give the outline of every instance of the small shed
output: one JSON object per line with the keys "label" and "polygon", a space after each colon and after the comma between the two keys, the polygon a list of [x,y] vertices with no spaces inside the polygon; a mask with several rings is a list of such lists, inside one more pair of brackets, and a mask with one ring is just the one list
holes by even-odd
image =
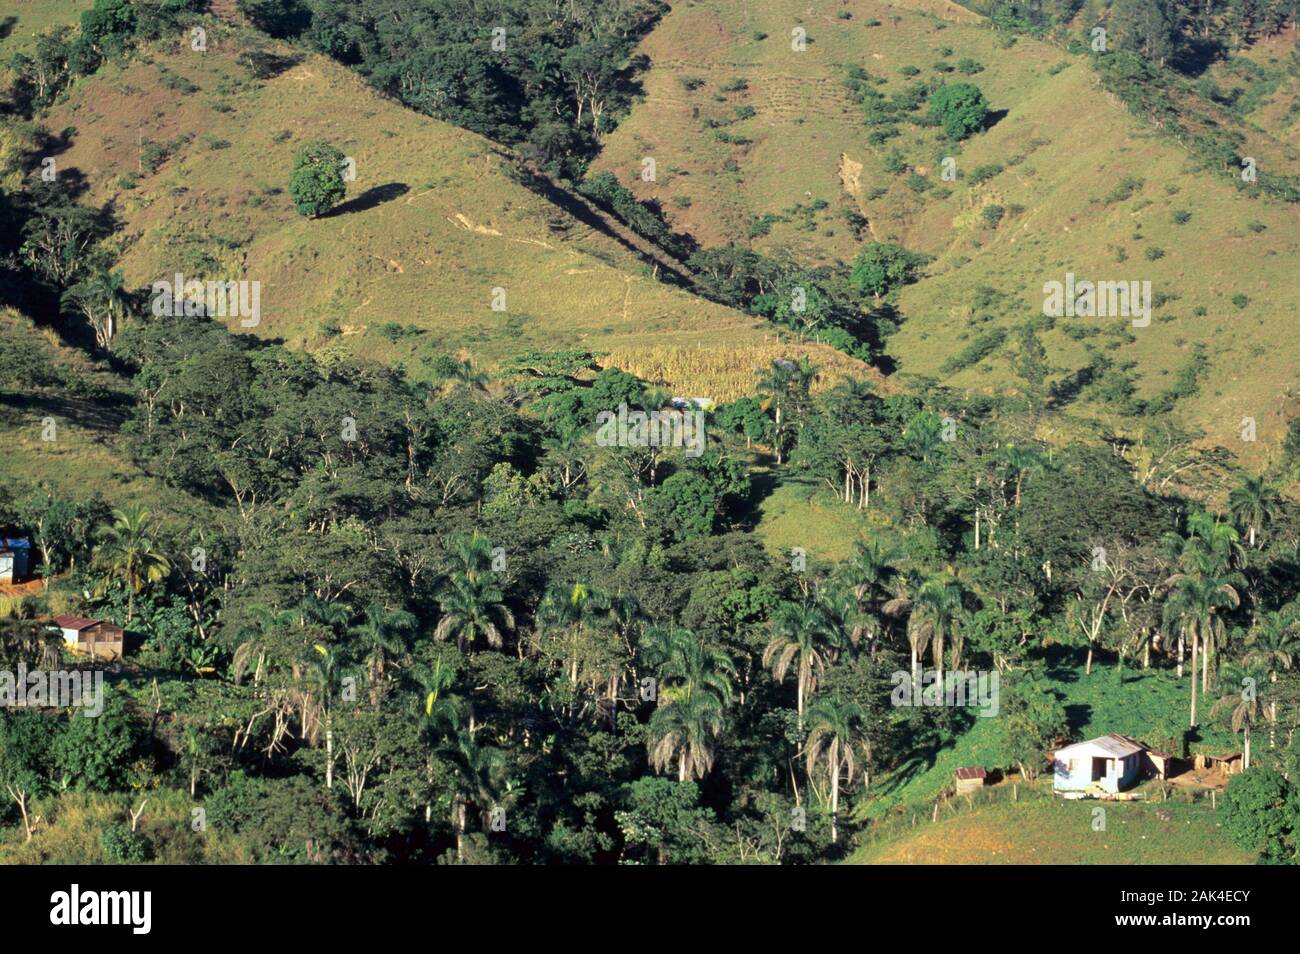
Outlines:
{"label": "small shed", "polygon": [[72,616],[55,617],[54,623],[61,630],[65,644],[73,651],[89,655],[93,658],[110,659],[121,659],[124,653],[124,632],[122,627],[108,621]]}
{"label": "small shed", "polygon": [[16,583],[25,581],[30,574],[31,554],[31,543],[29,537],[16,536],[0,536],[0,583]]}
{"label": "small shed", "polygon": [[1240,773],[1243,769],[1243,754],[1239,752],[1217,755],[1205,754],[1197,755],[1196,760],[1197,767],[1201,769],[1215,771],[1221,774],[1230,775]]}
{"label": "small shed", "polygon": [[987,784],[988,773],[983,767],[962,767],[957,769],[954,774],[957,794],[966,794],[978,790]]}
{"label": "small shed", "polygon": [[1075,793],[1116,794],[1133,783],[1138,778],[1146,748],[1140,741],[1117,734],[1110,734],[1055,750],[1053,757],[1054,790],[1059,793]]}
{"label": "small shed", "polygon": [[1144,770],[1153,777],[1164,780],[1169,778],[1173,772],[1176,758],[1173,754],[1150,749],[1145,752],[1145,761]]}

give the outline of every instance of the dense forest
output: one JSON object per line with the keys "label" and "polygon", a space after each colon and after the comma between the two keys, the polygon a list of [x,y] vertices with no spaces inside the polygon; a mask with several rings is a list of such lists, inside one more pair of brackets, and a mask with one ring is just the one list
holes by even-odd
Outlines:
{"label": "dense forest", "polygon": [[[0,135],[0,300],[47,336],[0,326],[0,388],[6,433],[39,429],[47,413],[34,390],[114,421],[114,449],[158,489],[150,498],[116,499],[102,488],[9,473],[0,485],[0,528],[32,534],[40,589],[0,603],[0,667],[12,671],[71,666],[50,616],[73,613],[118,622],[132,651],[108,670],[101,715],[38,706],[0,710],[5,858],[28,860],[326,863],[812,863],[845,859],[887,812],[871,808],[883,778],[893,792],[983,719],[978,708],[941,703],[947,674],[993,673],[998,689],[986,767],[1031,789],[1052,768],[1044,756],[1078,729],[1064,683],[1114,678],[1121,708],[1128,679],[1160,679],[1178,705],[1148,718],[1145,742],[1186,756],[1223,739],[1244,749],[1248,766],[1223,799],[1234,844],[1272,862],[1300,858],[1300,595],[1300,417],[1265,464],[1246,468],[1229,449],[1207,446],[1168,413],[1196,371],[1141,399],[1099,349],[1089,373],[1059,377],[1030,323],[1016,336],[1015,387],[995,394],[890,377],[889,338],[905,320],[897,295],[925,269],[927,256],[866,234],[853,261],[827,264],[695,240],[591,162],[639,95],[637,44],[668,8],[657,2],[239,0],[239,12],[268,36],[336,59],[400,104],[509,146],[520,180],[542,195],[559,189],[622,222],[671,263],[655,279],[763,321],[780,340],[820,342],[862,362],[858,379],[829,381],[815,361],[794,354],[756,368],[749,396],[699,406],[569,340],[486,366],[453,349],[429,356],[418,374],[372,361],[314,354],[236,330],[198,305],[168,311],[115,265],[124,240],[116,208],[92,204],[73,171],[41,184],[38,161],[61,136],[42,117],[76,83],[206,13],[203,0],[95,0],[75,28],[56,28],[11,61]],[[1295,26],[1294,0],[1115,1],[1107,11],[1118,49],[1093,50],[1076,1],[1019,3],[970,4],[997,28],[1071,43],[1137,113],[1180,82],[1174,69]],[[868,131],[913,121],[959,142],[983,129],[990,108],[974,77],[889,102],[862,69],[847,78]],[[840,552],[810,528],[806,544],[772,548],[756,530],[776,485],[870,527]],[[346,194],[332,145],[302,148],[288,189],[299,212],[324,215]],[[1105,423],[1068,416],[1080,396],[1125,406],[1150,427],[1142,447]],[[43,840],[76,811],[95,821],[99,844]],[[1209,166],[1236,162],[1202,138],[1187,147]],[[605,441],[599,425],[640,414],[650,421]],[[496,58],[483,55],[485,22],[512,39]],[[1260,201],[1296,201],[1282,175]],[[269,54],[247,58],[252,76],[280,69]],[[968,365],[995,344],[973,340]],[[699,442],[675,438],[694,421]]]}

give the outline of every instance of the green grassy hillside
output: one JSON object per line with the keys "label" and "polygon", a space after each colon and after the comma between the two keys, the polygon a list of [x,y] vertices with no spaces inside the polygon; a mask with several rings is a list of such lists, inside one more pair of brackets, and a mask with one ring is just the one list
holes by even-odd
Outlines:
{"label": "green grassy hillside", "polygon": [[[1295,354],[1288,328],[1300,302],[1300,237],[1293,207],[1240,193],[1226,178],[1197,169],[1181,146],[1141,123],[1101,88],[1088,62],[1047,44],[997,33],[963,8],[860,0],[814,7],[785,1],[757,6],[721,0],[676,5],[641,47],[653,64],[645,80],[646,98],[610,138],[600,162],[644,198],[658,200],[676,226],[708,244],[735,242],[815,260],[850,259],[864,240],[893,240],[933,257],[925,278],[901,295],[905,324],[889,345],[902,373],[937,377],[971,390],[1021,389],[1013,367],[1018,327],[1043,316],[1043,284],[1073,273],[1082,278],[1148,281],[1160,303],[1148,328],[1132,328],[1125,319],[1063,319],[1039,326],[1053,381],[1061,384],[1092,361],[1084,345],[1095,347],[1129,380],[1137,399],[1168,400],[1176,417],[1249,460],[1268,456],[1293,408]],[[994,122],[956,151],[957,181],[942,182],[939,130],[900,122],[898,136],[874,145],[845,79],[853,66],[867,70],[887,99],[932,79],[975,82],[989,98]],[[1239,123],[1245,142],[1275,168],[1294,169],[1293,150],[1261,128]],[[1140,429],[1141,419],[1125,420],[1105,397],[1086,393],[1074,404],[1123,432]],[[1243,416],[1256,419],[1258,441],[1247,445],[1238,438]],[[656,181],[640,180],[643,158],[656,159]],[[806,50],[791,50],[791,30],[806,30]],[[855,233],[845,215],[853,210],[869,224]]]}
{"label": "green grassy hillside", "polygon": [[1254,863],[1253,856],[1234,847],[1221,827],[1218,815],[1207,805],[1172,801],[1159,803],[1119,802],[1105,804],[1105,830],[1095,830],[1097,802],[1058,800],[1044,792],[1015,802],[1005,799],[944,815],[936,822],[920,818],[916,826],[863,846],[848,858],[850,864],[1203,864],[1218,865]]}

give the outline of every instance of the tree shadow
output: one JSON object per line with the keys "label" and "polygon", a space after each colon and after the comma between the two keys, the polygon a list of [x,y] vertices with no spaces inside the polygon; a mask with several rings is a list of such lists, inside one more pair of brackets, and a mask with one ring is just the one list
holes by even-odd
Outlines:
{"label": "tree shadow", "polygon": [[1224,44],[1217,40],[1191,37],[1184,40],[1170,61],[1170,66],[1176,71],[1187,77],[1199,77],[1215,62],[1226,57],[1228,52]]}
{"label": "tree shadow", "polygon": [[380,186],[372,187],[359,195],[339,205],[320,218],[331,218],[369,210],[400,197],[411,190],[406,183],[393,182]]}
{"label": "tree shadow", "polygon": [[1001,110],[990,110],[986,115],[983,128],[987,131],[995,126],[1005,118],[1009,114],[1009,110],[1003,109]]}
{"label": "tree shadow", "polygon": [[7,39],[12,33],[14,28],[18,22],[18,17],[10,15],[0,18],[0,40]]}

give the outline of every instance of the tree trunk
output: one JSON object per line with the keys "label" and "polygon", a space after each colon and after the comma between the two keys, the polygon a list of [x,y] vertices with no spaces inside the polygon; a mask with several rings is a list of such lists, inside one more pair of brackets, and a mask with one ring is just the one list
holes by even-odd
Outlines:
{"label": "tree trunk", "polygon": [[837,819],[838,803],[839,781],[839,765],[832,761],[831,796],[831,834],[833,843],[837,842]]}
{"label": "tree trunk", "polygon": [[1194,631],[1192,635],[1191,658],[1191,693],[1190,716],[1190,727],[1194,728],[1197,724],[1197,691],[1198,687],[1197,670],[1198,640],[1198,634]]}

